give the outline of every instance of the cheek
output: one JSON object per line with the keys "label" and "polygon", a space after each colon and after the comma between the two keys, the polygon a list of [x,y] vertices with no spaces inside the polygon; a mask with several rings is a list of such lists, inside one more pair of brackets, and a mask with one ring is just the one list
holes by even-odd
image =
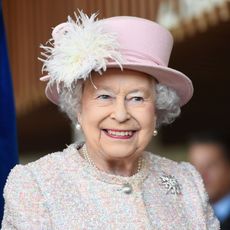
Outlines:
{"label": "cheek", "polygon": [[154,106],[150,104],[145,109],[145,110],[140,113],[139,114],[139,122],[141,126],[141,130],[139,133],[138,137],[138,141],[139,145],[143,147],[143,149],[146,147],[151,140],[153,135],[153,132],[155,128],[155,124],[156,118],[155,113]]}
{"label": "cheek", "polygon": [[88,142],[93,142],[98,141],[98,138],[100,138],[100,128],[99,130],[100,124],[100,119],[101,121],[99,114],[92,108],[88,109],[90,110],[83,109],[82,111],[81,118],[81,124],[82,130],[84,134],[85,138]]}
{"label": "cheek", "polygon": [[156,121],[156,118],[154,105],[150,104],[148,104],[145,109],[140,115],[139,115],[142,122],[144,128],[151,130],[153,129]]}
{"label": "cheek", "polygon": [[80,115],[83,128],[92,129],[96,129],[100,127],[100,123],[108,116],[108,112],[106,108],[100,107],[98,107],[93,104],[91,104],[83,106],[81,115]]}
{"label": "cheek", "polygon": [[139,124],[141,127],[141,129],[138,136],[138,140],[142,143],[143,141],[145,144],[147,143],[151,140],[155,126],[156,119],[154,105],[150,103],[143,108],[138,111],[136,111],[136,118],[139,123]]}
{"label": "cheek", "polygon": [[222,169],[216,168],[217,169],[213,170],[209,173],[209,177],[208,177],[210,185],[211,186],[217,187],[222,186],[223,182],[222,178],[226,177],[225,176]]}

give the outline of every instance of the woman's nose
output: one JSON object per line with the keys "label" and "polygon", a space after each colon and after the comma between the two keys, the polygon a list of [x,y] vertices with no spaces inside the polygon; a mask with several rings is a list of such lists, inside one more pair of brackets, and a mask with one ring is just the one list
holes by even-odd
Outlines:
{"label": "woman's nose", "polygon": [[111,118],[114,119],[120,123],[125,121],[129,119],[130,119],[130,115],[127,109],[127,107],[125,101],[126,100],[118,99],[114,102],[114,107],[112,112],[111,114]]}

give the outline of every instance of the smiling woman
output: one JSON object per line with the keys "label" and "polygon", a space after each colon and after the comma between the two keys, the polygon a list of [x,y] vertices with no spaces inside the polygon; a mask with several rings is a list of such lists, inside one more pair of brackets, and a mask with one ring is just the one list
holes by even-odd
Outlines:
{"label": "smiling woman", "polygon": [[[128,70],[121,71],[120,69],[110,69],[102,76],[93,74],[92,79],[94,86],[89,79],[85,82],[82,97],[82,105],[81,110],[78,114],[78,120],[82,127],[86,139],[87,147],[90,157],[100,170],[110,172],[110,169],[120,175],[131,176],[135,171],[136,163],[152,137],[156,122],[155,108],[154,106],[155,98],[153,89],[154,84],[153,79],[148,76],[144,73]],[[145,113],[145,119],[142,118]]]}
{"label": "smiling woman", "polygon": [[84,135],[84,143],[77,142],[62,151],[50,154],[30,164],[16,166],[9,175],[4,191],[5,203],[5,209],[3,223],[3,229],[19,229],[24,230],[33,229],[139,229],[181,229],[192,230],[219,229],[219,223],[213,215],[200,175],[189,163],[177,163],[144,150],[152,138],[156,135],[161,124],[170,124],[180,113],[180,107],[187,103],[192,96],[193,90],[192,83],[183,73],[167,67],[173,43],[171,34],[159,25],[146,19],[131,17],[116,17],[100,20],[95,20],[95,14],[89,17],[81,12],[75,21],[69,17],[67,22],[59,25],[54,28],[50,42],[50,46],[41,46],[44,50],[43,69],[49,74],[40,79],[47,82],[46,97],[61,108]]}

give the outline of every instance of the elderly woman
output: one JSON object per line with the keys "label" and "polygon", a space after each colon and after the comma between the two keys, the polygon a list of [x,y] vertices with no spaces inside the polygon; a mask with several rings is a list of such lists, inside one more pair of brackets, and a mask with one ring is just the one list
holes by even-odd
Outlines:
{"label": "elderly woman", "polygon": [[177,163],[145,151],[146,147],[152,138],[157,135],[157,128],[162,124],[172,122],[180,113],[180,107],[189,101],[193,92],[192,83],[184,74],[167,67],[172,47],[172,37],[169,32],[157,24],[148,20],[134,17],[114,17],[102,20],[95,20],[95,13],[89,18],[81,12],[76,21],[69,18],[67,22],[59,25],[53,30],[52,38],[49,42],[50,46],[42,46],[45,55],[43,69],[49,74],[41,79],[48,81],[46,92],[48,98],[66,112],[78,129],[83,131],[85,142],[71,145],[61,152],[52,153],[34,162],[24,166],[18,165],[11,171],[4,190],[5,204],[5,211],[2,229],[39,230],[53,229],[57,230],[72,229],[183,229],[190,230],[219,229],[219,223],[213,215],[200,175],[189,163]]}

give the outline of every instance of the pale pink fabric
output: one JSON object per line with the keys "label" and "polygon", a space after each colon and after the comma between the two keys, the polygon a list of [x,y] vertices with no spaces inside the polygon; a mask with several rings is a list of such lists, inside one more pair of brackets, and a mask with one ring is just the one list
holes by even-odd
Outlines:
{"label": "pale pink fabric", "polygon": [[[53,229],[58,230],[90,229],[101,230],[113,230],[117,229],[136,230],[144,229],[165,230],[215,230],[219,229],[219,223],[213,215],[213,212],[209,204],[202,180],[196,170],[189,163],[177,163],[147,152],[144,153],[144,164],[139,173],[131,177],[121,177],[97,171],[84,160],[79,154],[75,146],[71,145],[62,152],[53,153],[46,156],[37,161],[24,166],[20,165],[16,166],[10,174],[4,191],[5,203],[5,209],[2,230],[49,230]],[[182,188],[181,194],[175,194],[167,193],[167,188],[161,183],[160,176],[163,174],[174,176]],[[127,182],[133,185],[133,191],[131,194],[125,194],[122,190],[122,184]]]}

